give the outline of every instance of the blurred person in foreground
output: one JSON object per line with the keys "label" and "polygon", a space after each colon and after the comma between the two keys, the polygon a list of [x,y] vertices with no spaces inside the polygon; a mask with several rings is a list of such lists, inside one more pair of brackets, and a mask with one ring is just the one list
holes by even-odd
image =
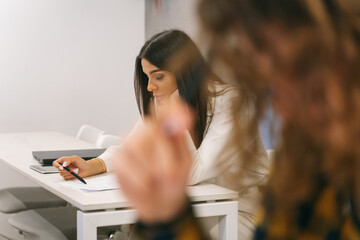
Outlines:
{"label": "blurred person in foreground", "polygon": [[[254,239],[360,239],[360,146],[360,27],[358,15],[359,1],[343,0],[200,0],[199,13],[210,40],[211,62],[223,61],[233,72],[240,87],[255,97],[255,117],[248,128],[236,128],[232,146],[241,143],[241,137],[254,131],[267,103],[271,102],[282,123],[281,130],[282,140],[276,155],[272,173],[265,191],[262,209],[254,235]],[[156,122],[148,123],[126,143],[125,151],[119,153],[119,157],[131,171],[142,176],[141,180],[123,176],[124,169],[118,168],[118,176],[125,193],[139,211],[140,222],[135,233],[138,238],[156,239],[166,232],[169,239],[202,239],[201,231],[193,216],[186,197],[185,182],[191,162],[191,157],[185,145],[182,130],[192,119],[178,102]],[[151,145],[157,151],[149,151],[145,161],[134,157],[131,150],[134,143],[145,147]],[[236,123],[236,112],[241,103],[234,102],[234,115]],[[155,142],[150,133],[154,131],[159,133]],[[153,171],[153,165],[160,166],[160,171]],[[251,160],[245,165],[252,165]]]}

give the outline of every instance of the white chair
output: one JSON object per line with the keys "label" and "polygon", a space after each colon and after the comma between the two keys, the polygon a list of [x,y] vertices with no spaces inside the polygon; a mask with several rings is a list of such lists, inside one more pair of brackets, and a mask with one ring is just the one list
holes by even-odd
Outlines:
{"label": "white chair", "polygon": [[[67,202],[60,198],[43,188],[39,187],[14,187],[0,190],[0,211],[8,216],[12,213],[18,213],[30,209],[35,209],[64,206],[66,206]],[[0,234],[6,238],[12,239],[13,236],[14,238],[17,232],[13,231],[10,236],[7,236],[0,233]],[[20,235],[16,235],[16,239],[19,239]]]}
{"label": "white chair", "polygon": [[[16,214],[10,217],[8,222],[22,234],[22,239],[27,240],[32,240],[36,239],[43,240],[71,240],[76,239],[77,227],[77,209],[74,207],[59,207],[57,208],[48,208],[28,210]],[[97,239],[113,239],[111,236],[118,236],[114,239],[129,239],[129,235],[130,233],[128,225],[123,225],[123,227],[119,226],[117,227],[113,226],[98,228],[97,233]]]}
{"label": "white chair", "polygon": [[83,140],[90,143],[96,144],[97,141],[99,137],[105,133],[104,131],[95,127],[88,125],[87,126],[86,124],[81,126],[77,134],[76,138]]}
{"label": "white chair", "polygon": [[118,136],[107,134],[102,134],[104,135],[99,136],[96,142],[96,146],[104,148],[107,148],[112,146],[116,146],[120,144],[122,140],[122,138]]}
{"label": "white chair", "polygon": [[32,239],[45,240],[68,240],[76,239],[76,219],[77,209],[73,207],[60,207],[56,208],[50,208],[34,209],[21,212],[14,215],[10,217],[8,221],[10,225],[18,229],[23,236],[22,240],[23,239],[34,240]]}
{"label": "white chair", "polygon": [[39,187],[15,187],[11,188],[8,188],[0,190],[0,211],[4,213],[14,213],[30,209],[39,208],[44,208],[62,206],[66,206],[67,202],[53,194],[49,192],[43,188]]}

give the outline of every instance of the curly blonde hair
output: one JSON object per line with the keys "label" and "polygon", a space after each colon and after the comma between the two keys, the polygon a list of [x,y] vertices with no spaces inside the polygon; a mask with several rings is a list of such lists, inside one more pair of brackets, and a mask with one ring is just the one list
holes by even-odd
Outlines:
{"label": "curly blonde hair", "polygon": [[[199,14],[207,34],[211,36],[210,56],[218,61],[219,59],[232,69],[239,86],[246,89],[255,106],[254,118],[247,128],[239,127],[234,144],[241,143],[242,136],[255,131],[266,107],[269,102],[273,103],[274,108],[281,118],[281,141],[274,165],[268,188],[273,197],[277,207],[290,210],[313,195],[324,181],[341,193],[352,194],[360,187],[359,182],[356,178],[360,164],[360,40],[359,1],[313,0],[200,0]],[[242,103],[235,103],[235,113]],[[247,164],[251,164],[250,157]]]}

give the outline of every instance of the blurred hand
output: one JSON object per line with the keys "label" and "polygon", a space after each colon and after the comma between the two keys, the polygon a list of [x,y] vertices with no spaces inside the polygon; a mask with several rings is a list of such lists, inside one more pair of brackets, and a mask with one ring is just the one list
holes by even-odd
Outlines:
{"label": "blurred hand", "polygon": [[118,150],[116,161],[114,164],[114,168],[122,188],[123,193],[127,196],[137,210],[141,221],[148,223],[157,223],[169,220],[176,216],[185,207],[187,202],[186,189],[188,177],[192,161],[192,157],[188,149],[184,131],[190,127],[192,119],[186,106],[178,101],[176,101],[166,106],[166,111],[162,111],[157,117],[156,121],[144,119],[142,125],[137,128],[134,133],[125,140],[123,147]]}
{"label": "blurred hand", "polygon": [[63,163],[63,166],[67,166],[80,176],[82,178],[94,175],[94,169],[91,168],[90,164],[79,156],[70,156],[66,157],[62,157],[58,159],[53,162],[53,166],[59,169],[60,175],[66,180],[76,178],[67,171],[67,170],[63,169],[63,168],[59,163]]}

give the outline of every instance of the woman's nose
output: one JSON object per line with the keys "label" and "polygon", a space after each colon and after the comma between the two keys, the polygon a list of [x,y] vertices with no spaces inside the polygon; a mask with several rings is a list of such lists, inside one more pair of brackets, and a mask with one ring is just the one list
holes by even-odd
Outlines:
{"label": "woman's nose", "polygon": [[150,92],[152,92],[157,89],[156,85],[154,85],[151,81],[151,80],[148,81],[147,90]]}

